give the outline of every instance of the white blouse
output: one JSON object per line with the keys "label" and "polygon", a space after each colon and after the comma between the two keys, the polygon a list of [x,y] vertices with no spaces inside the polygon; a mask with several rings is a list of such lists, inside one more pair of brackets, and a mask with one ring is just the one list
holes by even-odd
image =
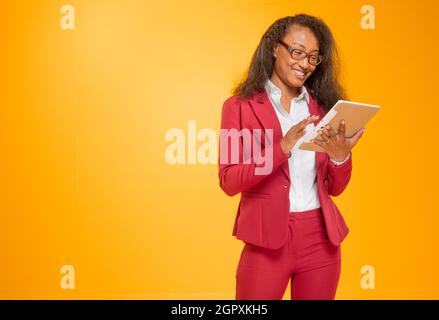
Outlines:
{"label": "white blouse", "polygon": [[[318,198],[317,185],[315,155],[315,151],[310,151],[298,149],[298,144],[291,150],[291,156],[288,161],[291,181],[289,193],[290,207],[290,212],[300,212],[320,208],[320,203]],[[271,80],[267,80],[265,86],[269,98],[273,106],[281,126],[283,137],[291,127],[310,115],[309,108],[309,94],[304,86],[300,87],[300,95],[292,99],[289,113],[285,110],[281,104],[281,91]],[[335,164],[339,165],[346,161],[350,157],[348,156],[343,162],[337,162],[332,160]],[[305,128],[314,127],[314,124],[312,123]]]}

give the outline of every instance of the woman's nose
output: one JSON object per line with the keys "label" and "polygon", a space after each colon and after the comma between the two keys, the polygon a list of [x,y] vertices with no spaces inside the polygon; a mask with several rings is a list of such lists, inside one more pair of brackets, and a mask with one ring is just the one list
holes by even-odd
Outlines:
{"label": "woman's nose", "polygon": [[308,57],[305,57],[305,58],[299,61],[299,64],[303,70],[307,70],[309,66]]}

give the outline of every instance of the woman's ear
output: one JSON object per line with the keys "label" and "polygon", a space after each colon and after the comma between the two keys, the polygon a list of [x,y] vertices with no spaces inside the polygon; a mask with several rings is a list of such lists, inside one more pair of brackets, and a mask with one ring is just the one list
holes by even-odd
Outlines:
{"label": "woman's ear", "polygon": [[277,43],[274,48],[273,51],[273,55],[276,59],[277,58],[278,48],[279,44],[278,46],[278,43]]}

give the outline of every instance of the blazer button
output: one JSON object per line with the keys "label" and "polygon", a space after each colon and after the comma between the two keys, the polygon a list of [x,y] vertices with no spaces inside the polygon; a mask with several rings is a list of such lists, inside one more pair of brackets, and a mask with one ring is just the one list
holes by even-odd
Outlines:
{"label": "blazer button", "polygon": [[284,188],[288,188],[288,186],[287,185],[283,185]]}

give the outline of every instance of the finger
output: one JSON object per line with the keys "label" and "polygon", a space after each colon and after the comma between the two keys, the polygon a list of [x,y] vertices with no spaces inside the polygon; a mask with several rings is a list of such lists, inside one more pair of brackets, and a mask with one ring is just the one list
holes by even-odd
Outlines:
{"label": "finger", "polygon": [[351,146],[355,146],[358,141],[362,136],[364,132],[367,129],[363,128],[358,131],[357,132],[354,136],[349,139],[351,144],[353,145]]}
{"label": "finger", "polygon": [[327,140],[325,137],[323,132],[321,131],[323,130],[318,130],[317,133],[318,135],[317,136],[319,140],[323,142]]}
{"label": "finger", "polygon": [[306,130],[303,128],[292,132],[291,134],[296,138],[298,139],[305,135],[306,134]]}
{"label": "finger", "polygon": [[296,133],[304,129],[306,126],[305,124],[307,119],[304,119],[302,120],[296,124],[291,127],[290,130],[291,131],[294,133]]}
{"label": "finger", "polygon": [[315,121],[319,119],[319,115],[310,115],[308,118],[310,123]]}
{"label": "finger", "polygon": [[320,117],[317,115],[313,115],[304,119],[294,126],[298,129],[303,128],[307,126],[311,123],[312,123],[318,119]]}
{"label": "finger", "polygon": [[339,125],[339,138],[344,139],[345,139],[346,126],[345,123],[344,119],[342,119]]}
{"label": "finger", "polygon": [[332,126],[328,125],[326,125],[326,130],[329,136],[331,141],[335,143],[336,141],[337,143],[337,133],[333,130]]}
{"label": "finger", "polygon": [[311,141],[315,141],[321,143],[325,143],[323,140],[316,138],[309,140]]}
{"label": "finger", "polygon": [[326,143],[325,143],[322,141],[318,139],[312,139],[311,138],[310,143],[312,143],[316,145],[321,147],[326,150],[327,146]]}
{"label": "finger", "polygon": [[317,120],[320,117],[317,115],[311,115],[299,122],[299,125],[302,125],[306,127],[309,124]]}
{"label": "finger", "polygon": [[326,143],[328,143],[330,139],[329,140],[329,136],[326,132],[324,128],[323,130],[319,130],[318,132],[319,138],[325,142]]}
{"label": "finger", "polygon": [[300,137],[301,137],[305,135],[306,134],[306,130],[302,129],[300,130],[295,134]]}

